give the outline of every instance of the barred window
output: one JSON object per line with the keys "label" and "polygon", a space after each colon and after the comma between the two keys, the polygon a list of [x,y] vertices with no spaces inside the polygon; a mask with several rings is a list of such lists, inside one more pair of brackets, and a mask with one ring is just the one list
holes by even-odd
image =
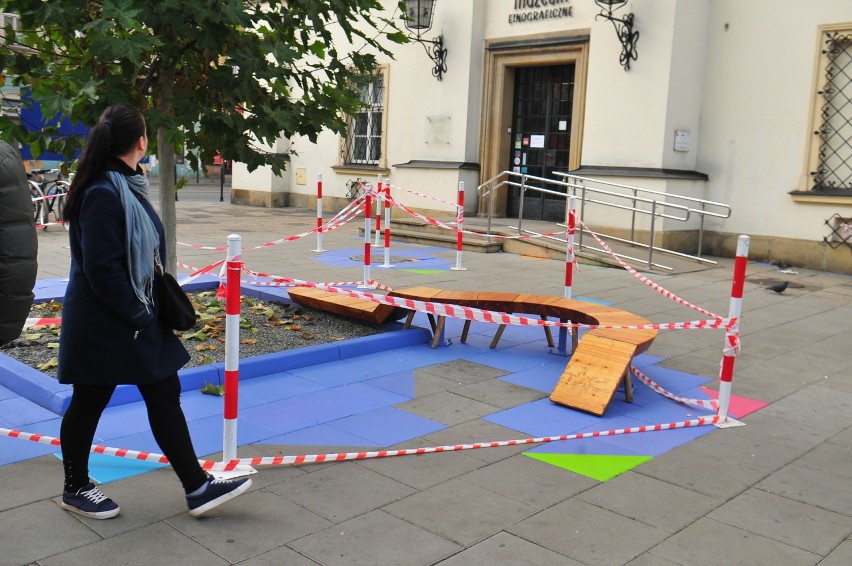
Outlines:
{"label": "barred window", "polygon": [[380,74],[371,82],[360,87],[361,108],[353,115],[348,118],[348,134],[342,143],[341,160],[343,165],[378,166],[382,155],[383,124],[385,85],[384,77]]}
{"label": "barred window", "polygon": [[852,29],[835,29],[821,30],[822,47],[813,126],[814,142],[811,149],[810,174],[813,181],[811,191],[836,193],[845,190],[852,197]]}

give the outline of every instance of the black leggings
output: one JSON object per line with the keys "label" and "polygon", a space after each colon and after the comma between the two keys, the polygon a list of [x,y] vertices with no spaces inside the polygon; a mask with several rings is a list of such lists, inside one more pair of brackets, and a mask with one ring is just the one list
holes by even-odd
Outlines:
{"label": "black leggings", "polygon": [[[174,469],[186,492],[194,491],[206,481],[207,476],[198,463],[180,401],[181,387],[179,377],[175,374],[161,382],[138,386],[146,405],[149,421],[154,438]],[[61,423],[60,436],[65,475],[65,491],[74,492],[89,483],[88,466],[90,449],[101,414],[106,407],[115,389],[116,385],[86,385],[76,384],[73,388],[71,401]]]}

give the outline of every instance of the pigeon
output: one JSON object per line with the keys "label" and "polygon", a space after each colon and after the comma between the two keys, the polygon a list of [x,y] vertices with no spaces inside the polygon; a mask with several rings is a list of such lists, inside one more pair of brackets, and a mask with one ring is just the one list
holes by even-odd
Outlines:
{"label": "pigeon", "polygon": [[787,288],[789,284],[788,280],[782,282],[768,287],[766,288],[770,290],[775,292],[779,294],[783,293]]}

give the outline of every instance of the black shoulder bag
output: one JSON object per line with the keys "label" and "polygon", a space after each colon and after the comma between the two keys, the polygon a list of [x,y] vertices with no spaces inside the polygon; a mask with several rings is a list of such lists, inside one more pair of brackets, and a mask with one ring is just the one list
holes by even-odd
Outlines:
{"label": "black shoulder bag", "polygon": [[158,287],[159,305],[159,319],[165,326],[174,330],[185,331],[193,328],[196,322],[196,312],[189,298],[175,278],[167,272],[157,269],[156,278],[156,283]]}

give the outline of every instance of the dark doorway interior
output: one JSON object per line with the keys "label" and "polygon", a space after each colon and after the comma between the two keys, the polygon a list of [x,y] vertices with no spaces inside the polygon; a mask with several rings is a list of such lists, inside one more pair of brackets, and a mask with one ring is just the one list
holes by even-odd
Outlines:
{"label": "dark doorway interior", "polygon": [[[512,120],[512,140],[507,170],[550,179],[556,171],[568,172],[571,141],[571,129],[574,86],[575,64],[534,67],[520,67],[515,70],[515,78]],[[526,190],[523,205],[523,218],[559,221],[565,218],[565,199],[535,191]],[[509,192],[507,216],[518,216],[521,201],[519,188],[513,187]],[[548,189],[565,193],[564,189],[551,184],[529,181],[528,185],[543,186]]]}

